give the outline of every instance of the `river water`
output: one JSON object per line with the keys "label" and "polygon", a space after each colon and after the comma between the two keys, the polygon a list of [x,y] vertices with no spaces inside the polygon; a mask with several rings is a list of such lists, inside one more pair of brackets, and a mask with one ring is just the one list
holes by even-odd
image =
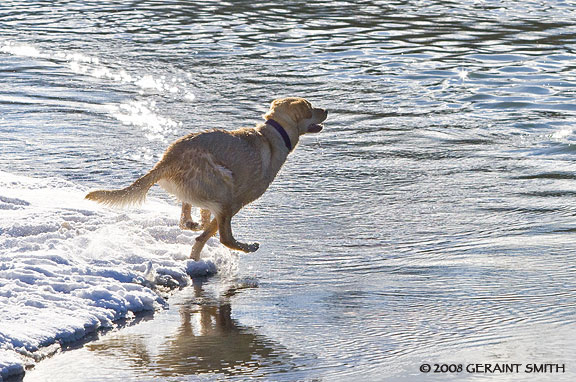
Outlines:
{"label": "river water", "polygon": [[[25,380],[156,380],[371,381],[472,380],[489,378],[485,373],[420,373],[421,364],[565,363],[565,374],[507,373],[496,380],[573,380],[576,376],[576,169],[576,3],[569,1],[464,0],[460,1],[228,1],[60,1],[3,1],[0,7],[0,169],[32,176],[63,178],[86,187],[120,187],[152,167],[170,141],[188,133],[216,127],[230,129],[257,124],[272,98],[302,95],[330,112],[323,133],[304,138],[266,194],[233,220],[236,237],[262,243],[259,252],[240,256],[237,274],[201,280],[169,298],[170,309],[39,364]],[[170,200],[158,189],[152,195]]]}

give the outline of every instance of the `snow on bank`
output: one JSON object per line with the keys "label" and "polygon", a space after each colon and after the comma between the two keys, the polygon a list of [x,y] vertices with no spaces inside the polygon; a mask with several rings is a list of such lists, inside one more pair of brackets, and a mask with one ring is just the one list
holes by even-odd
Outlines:
{"label": "snow on bank", "polygon": [[95,330],[112,326],[115,320],[129,318],[137,312],[162,308],[167,302],[156,292],[158,285],[170,288],[187,285],[190,275],[206,275],[217,271],[234,273],[237,264],[233,256],[213,238],[202,253],[207,262],[192,262],[188,257],[195,234],[179,230],[176,218],[180,215],[178,207],[155,201],[148,201],[143,208],[132,210],[111,210],[82,199],[87,191],[69,182],[55,179],[34,179],[0,171],[0,381],[8,376],[22,373],[27,363],[33,363],[43,351],[64,342],[74,341]]}

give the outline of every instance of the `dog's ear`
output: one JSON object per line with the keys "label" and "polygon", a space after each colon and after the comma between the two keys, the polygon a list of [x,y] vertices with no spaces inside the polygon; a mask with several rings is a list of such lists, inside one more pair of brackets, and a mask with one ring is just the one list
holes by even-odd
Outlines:
{"label": "dog's ear", "polygon": [[282,103],[283,99],[276,99],[271,102],[270,107],[267,113],[264,114],[263,117],[266,121],[267,120],[273,117],[274,111],[279,105],[280,104]]}
{"label": "dog's ear", "polygon": [[296,104],[295,107],[297,111],[297,117],[299,120],[308,119],[312,118],[313,113],[312,112],[312,107],[310,103],[304,99],[300,99],[293,103]]}

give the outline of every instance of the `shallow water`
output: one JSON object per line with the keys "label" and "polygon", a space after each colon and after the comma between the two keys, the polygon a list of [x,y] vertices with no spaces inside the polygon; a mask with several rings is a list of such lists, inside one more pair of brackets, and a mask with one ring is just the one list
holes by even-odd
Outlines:
{"label": "shallow water", "polygon": [[[30,380],[58,380],[66,364],[77,380],[127,379],[142,380],[247,380],[421,380],[421,363],[565,363],[567,373],[551,375],[510,374],[499,377],[515,380],[573,380],[576,355],[575,176],[573,168],[576,157],[576,5],[563,1],[488,1],[286,2],[119,1],[10,1],[0,4],[0,169],[32,176],[64,178],[86,187],[121,186],[150,169],[170,141],[189,132],[218,127],[230,129],[257,124],[272,98],[298,94],[331,111],[323,133],[304,138],[266,194],[234,219],[236,237],[262,243],[258,253],[242,255],[237,276],[214,278],[175,294],[170,310],[150,321],[104,336],[101,340],[46,361],[28,376]],[[242,280],[250,280],[248,288],[227,292]],[[447,374],[431,374],[425,379],[449,380]],[[464,373],[458,379],[478,379],[485,375]],[[169,199],[156,189],[154,196]]]}

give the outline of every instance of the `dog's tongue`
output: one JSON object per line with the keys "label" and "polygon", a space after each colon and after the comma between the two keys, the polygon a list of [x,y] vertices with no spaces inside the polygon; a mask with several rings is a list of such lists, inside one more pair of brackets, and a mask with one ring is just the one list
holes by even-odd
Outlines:
{"label": "dog's tongue", "polygon": [[323,126],[319,124],[312,124],[308,126],[308,133],[316,133],[320,132],[323,128]]}

